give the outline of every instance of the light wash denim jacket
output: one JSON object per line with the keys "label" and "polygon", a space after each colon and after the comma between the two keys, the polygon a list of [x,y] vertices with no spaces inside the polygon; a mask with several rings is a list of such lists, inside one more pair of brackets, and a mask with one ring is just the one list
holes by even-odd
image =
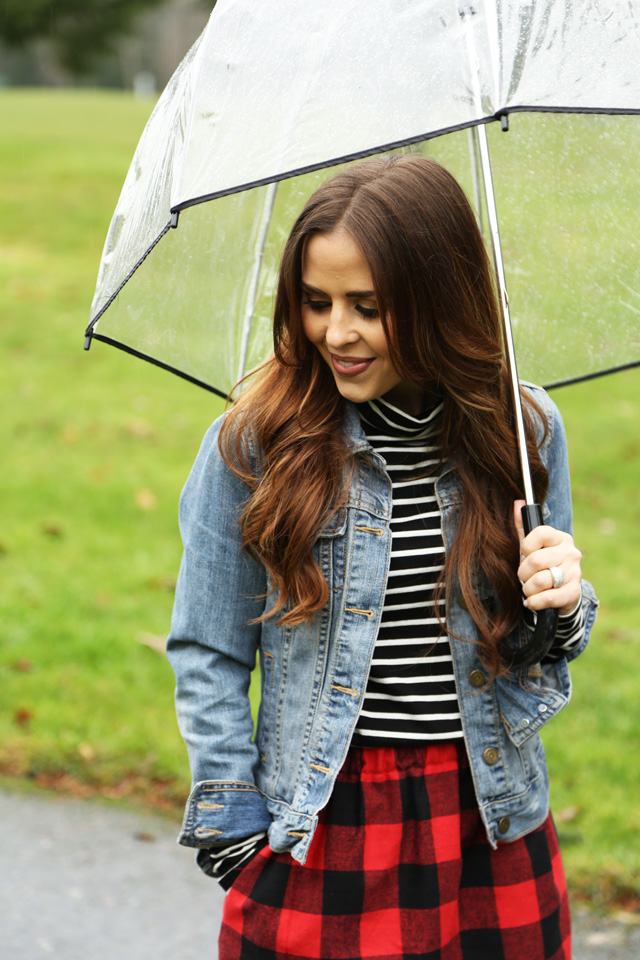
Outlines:
{"label": "light wash denim jacket", "polygon": [[[363,434],[356,408],[346,402],[345,434],[356,456],[357,468],[345,508],[333,517],[322,531],[313,550],[330,586],[329,602],[307,625],[278,627],[273,617],[260,624],[250,623],[263,612],[268,585],[263,567],[241,550],[237,515],[247,496],[247,488],[222,461],[217,442],[221,418],[208,431],[180,501],[180,519],[184,551],[167,651],[177,679],[176,702],[179,725],[189,753],[193,782],[179,842],[196,848],[223,844],[268,829],[270,847],[277,852],[287,851],[303,864],[322,808],[326,805],[350,744],[363,698],[382,609],[390,554],[391,486],[382,457],[374,453]],[[450,639],[465,740],[479,809],[490,843],[515,840],[538,827],[548,814],[548,774],[539,730],[570,700],[571,684],[566,657],[478,687],[482,670],[475,643]],[[549,418],[549,430],[541,452],[551,478],[544,509],[545,523],[571,533],[571,501],[565,435],[558,410],[541,388],[529,387]],[[436,485],[446,547],[453,542],[460,491],[453,465],[447,465]],[[456,582],[451,584],[450,631],[471,641],[477,634]],[[257,653],[260,659],[262,696],[255,736],[247,692]],[[584,640],[570,654],[571,660],[585,648],[595,617],[597,602],[591,586],[583,580],[582,593],[586,624]],[[516,646],[525,639],[523,623],[509,639]]]}

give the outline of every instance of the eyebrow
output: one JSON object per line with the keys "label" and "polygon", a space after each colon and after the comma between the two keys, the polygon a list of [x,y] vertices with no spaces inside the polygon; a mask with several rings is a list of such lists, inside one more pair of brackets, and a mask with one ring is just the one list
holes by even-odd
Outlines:
{"label": "eyebrow", "polygon": [[[359,299],[364,298],[375,298],[375,291],[371,290],[365,290],[363,291],[353,291],[347,292],[346,296],[350,298],[355,298]],[[301,287],[308,292],[327,297],[325,292],[301,280]]]}

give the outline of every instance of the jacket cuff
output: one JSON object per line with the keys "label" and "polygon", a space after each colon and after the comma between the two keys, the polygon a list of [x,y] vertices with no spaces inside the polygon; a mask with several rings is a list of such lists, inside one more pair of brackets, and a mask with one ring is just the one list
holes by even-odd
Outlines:
{"label": "jacket cuff", "polygon": [[179,843],[192,847],[209,847],[213,845],[231,843],[268,829],[271,824],[271,819],[262,796],[254,784],[235,781],[201,781],[194,785],[187,803],[182,828],[178,838]]}

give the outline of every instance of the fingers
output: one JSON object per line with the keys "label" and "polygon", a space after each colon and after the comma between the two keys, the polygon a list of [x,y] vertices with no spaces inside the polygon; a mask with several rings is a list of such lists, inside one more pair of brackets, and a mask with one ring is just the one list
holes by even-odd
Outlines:
{"label": "fingers", "polygon": [[523,582],[522,588],[525,599],[525,604],[530,610],[538,611],[550,607],[558,608],[561,613],[569,613],[574,609],[580,598],[580,582],[579,565],[573,573],[567,573],[567,565],[563,564],[560,568],[564,581],[562,586],[557,588],[553,587],[552,576],[548,569],[542,570]]}
{"label": "fingers", "polygon": [[[547,525],[538,526],[525,537],[520,513],[525,501],[514,501],[514,519],[520,547],[520,563],[517,574],[521,582],[526,606],[535,611],[551,607],[558,608],[562,614],[572,611],[580,599],[581,563],[582,556],[570,535]],[[557,567],[564,582],[555,588],[549,567]]]}
{"label": "fingers", "polygon": [[[520,544],[522,544],[525,538],[524,528],[522,518],[522,509],[527,502],[523,500],[516,500],[514,503],[514,520]],[[519,554],[523,553],[522,548]]]}

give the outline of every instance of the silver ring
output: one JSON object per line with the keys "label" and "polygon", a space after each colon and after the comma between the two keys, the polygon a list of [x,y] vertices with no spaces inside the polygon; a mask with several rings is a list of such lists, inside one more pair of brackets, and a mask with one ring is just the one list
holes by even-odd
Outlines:
{"label": "silver ring", "polygon": [[564,581],[563,575],[561,569],[556,566],[551,566],[548,568],[551,575],[553,583],[553,588],[557,589],[563,585]]}

